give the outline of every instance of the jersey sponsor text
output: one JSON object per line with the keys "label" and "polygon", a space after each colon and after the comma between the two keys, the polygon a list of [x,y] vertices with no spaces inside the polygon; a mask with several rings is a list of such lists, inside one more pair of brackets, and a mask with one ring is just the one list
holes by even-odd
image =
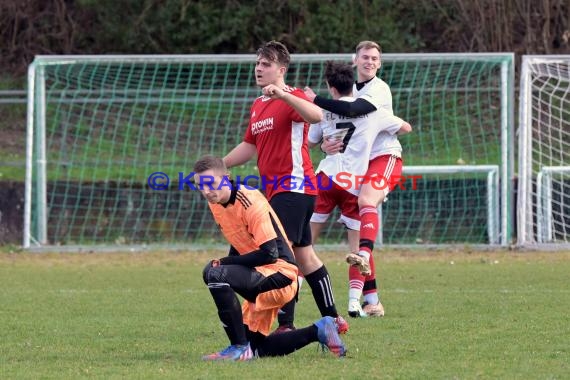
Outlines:
{"label": "jersey sponsor text", "polygon": [[253,135],[256,135],[263,132],[273,129],[274,119],[273,117],[268,117],[270,118],[267,118],[251,124],[251,131]]}

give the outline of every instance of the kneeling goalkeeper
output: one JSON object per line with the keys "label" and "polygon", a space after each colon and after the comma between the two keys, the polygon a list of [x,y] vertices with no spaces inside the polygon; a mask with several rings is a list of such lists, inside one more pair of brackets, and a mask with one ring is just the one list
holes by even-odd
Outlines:
{"label": "kneeling goalkeeper", "polygon": [[[319,342],[328,347],[335,356],[343,356],[346,350],[338,335],[334,318],[325,317],[306,328],[268,336],[279,309],[295,297],[298,287],[297,281],[298,271],[293,252],[280,221],[264,196],[257,190],[238,186],[229,180],[228,172],[222,159],[214,156],[204,156],[194,165],[195,181],[202,194],[207,200],[213,216],[230,245],[229,256],[209,262],[204,269],[203,276],[218,310],[218,314],[231,345],[223,350],[203,357],[204,360],[249,360],[256,356],[279,356],[288,354],[312,342]],[[236,294],[242,296],[245,300],[241,308]]]}

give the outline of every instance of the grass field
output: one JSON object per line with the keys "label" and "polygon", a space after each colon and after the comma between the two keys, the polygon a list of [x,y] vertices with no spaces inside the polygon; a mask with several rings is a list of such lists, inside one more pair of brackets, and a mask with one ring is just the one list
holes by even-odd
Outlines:
{"label": "grass field", "polygon": [[[208,259],[219,256],[222,252],[93,253],[69,254],[0,253],[0,379],[69,379],[86,378],[109,379],[264,379],[281,378],[298,379],[564,379],[570,375],[570,252],[474,252],[466,250],[449,251],[401,251],[379,253],[379,281],[387,314],[385,318],[350,320],[350,331],[344,338],[349,351],[347,357],[339,360],[328,353],[323,353],[313,344],[287,357],[262,359],[246,363],[206,363],[201,361],[201,355],[226,347],[227,342],[208,291],[201,279],[201,271]],[[320,252],[332,276],[339,310],[346,315],[346,267],[340,253]],[[297,309],[297,326],[308,325],[319,317],[308,286],[304,285]]]}

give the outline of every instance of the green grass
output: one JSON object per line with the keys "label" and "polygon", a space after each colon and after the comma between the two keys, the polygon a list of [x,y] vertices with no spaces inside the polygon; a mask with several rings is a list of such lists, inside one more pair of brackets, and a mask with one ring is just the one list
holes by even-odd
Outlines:
{"label": "green grass", "polygon": [[[371,378],[400,379],[547,379],[566,378],[570,370],[570,294],[568,288],[570,253],[532,253],[448,251],[402,251],[381,254],[378,262],[380,283],[387,314],[383,319],[350,320],[351,329],[344,339],[349,350],[348,357],[341,360],[319,352],[315,343],[285,358],[268,358],[248,363],[205,363],[200,360],[201,355],[224,347],[227,343],[210,296],[201,279],[201,270],[207,260],[223,253],[164,253],[33,254],[0,249],[0,305],[0,379],[66,379],[89,378],[105,379],[146,378],[239,379],[290,378],[367,379]],[[346,313],[346,267],[339,253],[321,254],[331,273],[340,311]],[[307,325],[319,317],[309,290],[305,284],[297,309],[297,326]]]}

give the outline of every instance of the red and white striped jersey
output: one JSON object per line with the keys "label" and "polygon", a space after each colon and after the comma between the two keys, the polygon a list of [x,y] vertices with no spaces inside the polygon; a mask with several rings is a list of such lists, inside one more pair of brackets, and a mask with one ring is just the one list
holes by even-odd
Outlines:
{"label": "red and white striped jersey", "polygon": [[[316,195],[318,191],[316,179],[307,144],[307,137],[309,125],[295,109],[282,100],[261,96],[254,101],[250,111],[250,121],[244,138],[245,142],[256,145],[257,154],[257,164],[264,189],[268,199],[280,192],[288,191]],[[308,100],[303,91],[293,87],[286,87],[284,90],[295,96]]]}

